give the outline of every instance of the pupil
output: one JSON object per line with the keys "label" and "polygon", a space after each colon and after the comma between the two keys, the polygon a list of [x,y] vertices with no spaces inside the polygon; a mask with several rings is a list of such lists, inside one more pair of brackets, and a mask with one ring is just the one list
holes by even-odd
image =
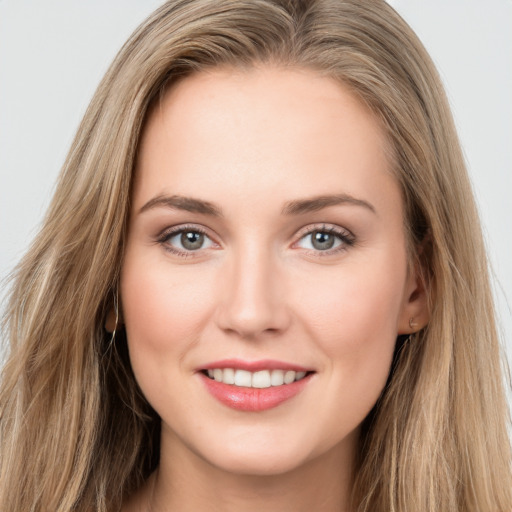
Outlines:
{"label": "pupil", "polygon": [[182,246],[186,249],[190,250],[194,250],[199,249],[203,245],[204,237],[203,233],[193,232],[184,232],[181,236],[181,240]]}
{"label": "pupil", "polygon": [[335,240],[333,235],[325,232],[317,232],[312,233],[312,244],[314,248],[321,250],[326,250],[332,248]]}

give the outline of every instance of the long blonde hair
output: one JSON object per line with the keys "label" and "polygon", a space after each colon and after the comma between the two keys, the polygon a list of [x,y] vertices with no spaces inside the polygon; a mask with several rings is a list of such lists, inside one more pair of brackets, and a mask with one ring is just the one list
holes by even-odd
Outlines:
{"label": "long blonde hair", "polygon": [[422,266],[431,294],[431,319],[428,327],[405,342],[397,352],[388,384],[363,427],[354,490],[354,509],[360,512],[510,512],[512,508],[511,448],[507,434],[508,416],[487,264],[478,218],[460,147],[440,80],[424,48],[409,27],[383,0],[177,0],[166,3],[141,25],[123,47],[96,92],[73,143],[41,231],[15,272],[5,325],[10,350],[0,389],[0,509],[18,512],[117,511],[123,499],[139,486],[158,463],[159,419],[139,391],[129,364],[122,331],[114,339],[104,329],[105,317],[115,301],[125,238],[135,157],[144,120],[151,102],[177,79],[216,65],[246,67],[265,62],[310,69],[343,82],[380,117],[393,149],[394,172],[402,190],[412,259]]}

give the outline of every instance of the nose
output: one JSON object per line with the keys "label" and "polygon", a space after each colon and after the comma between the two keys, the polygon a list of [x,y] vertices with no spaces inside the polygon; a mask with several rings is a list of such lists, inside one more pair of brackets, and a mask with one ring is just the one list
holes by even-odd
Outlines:
{"label": "nose", "polygon": [[282,270],[269,252],[259,248],[249,247],[232,257],[222,277],[220,296],[220,303],[217,317],[219,327],[224,331],[231,334],[235,334],[244,339],[254,339],[267,335],[274,335],[284,332],[290,324],[291,315],[286,303],[286,285]]}

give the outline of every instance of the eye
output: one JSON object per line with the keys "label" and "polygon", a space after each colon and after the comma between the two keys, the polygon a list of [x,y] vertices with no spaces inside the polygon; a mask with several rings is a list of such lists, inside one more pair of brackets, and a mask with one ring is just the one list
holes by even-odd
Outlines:
{"label": "eye", "polygon": [[179,254],[187,253],[209,248],[213,246],[214,242],[203,232],[196,228],[181,228],[164,233],[159,240],[159,242],[165,245],[166,249]]}
{"label": "eye", "polygon": [[340,237],[330,232],[322,231],[314,231],[302,237],[298,244],[301,247],[307,249],[311,249],[320,251],[324,251],[338,247],[342,244]]}
{"label": "eye", "polygon": [[353,235],[346,231],[333,227],[325,227],[311,230],[300,238],[296,245],[301,248],[312,251],[327,252],[329,253],[336,252],[354,244],[354,239]]}

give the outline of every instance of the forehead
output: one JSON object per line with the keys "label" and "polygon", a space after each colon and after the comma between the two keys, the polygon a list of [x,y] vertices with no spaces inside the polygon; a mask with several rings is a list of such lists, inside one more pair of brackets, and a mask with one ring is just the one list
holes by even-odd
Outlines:
{"label": "forehead", "polygon": [[134,202],[140,205],[152,195],[167,193],[190,195],[191,191],[212,202],[250,191],[252,196],[278,195],[282,201],[294,199],[298,196],[342,192],[357,195],[370,195],[378,204],[385,191],[391,192],[393,202],[400,199],[397,186],[391,173],[387,138],[374,114],[342,83],[307,70],[265,67],[246,70],[216,69],[187,77],[169,89],[163,98],[153,106],[142,135],[137,166]]}

